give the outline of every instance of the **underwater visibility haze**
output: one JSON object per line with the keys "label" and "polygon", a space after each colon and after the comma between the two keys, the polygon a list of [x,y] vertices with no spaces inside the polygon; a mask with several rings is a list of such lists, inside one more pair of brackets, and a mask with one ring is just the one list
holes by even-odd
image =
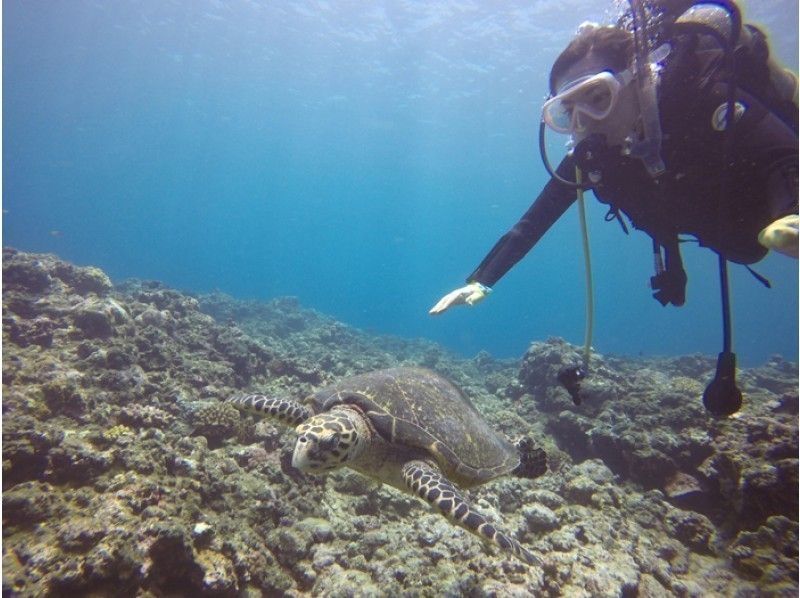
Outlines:
{"label": "underwater visibility haze", "polygon": [[[515,222],[547,179],[535,143],[549,66],[583,20],[612,21],[619,7],[585,0],[523,2],[324,2],[189,1],[56,2],[11,0],[3,4],[3,173],[4,243],[23,250],[52,252],[75,263],[99,265],[116,280],[134,276],[197,292],[216,289],[244,298],[298,297],[300,302],[365,330],[437,340],[463,356],[486,350],[499,357],[520,357],[531,342],[556,335],[577,343],[583,339],[584,296],[580,233],[573,208],[479,307],[430,318],[427,311],[437,298],[463,281],[499,236]],[[625,236],[617,224],[603,222],[605,208],[590,198],[590,228],[597,294],[595,344],[599,351],[622,354],[717,353],[722,340],[715,255],[686,246],[687,305],[662,309],[646,287],[652,272],[650,244],[643,232]],[[742,267],[732,266],[734,347],[742,364],[759,364],[775,353],[797,360],[797,262],[772,255],[754,267],[774,283],[768,291]],[[797,70],[797,3],[790,0],[744,3],[745,18],[765,25],[774,51],[788,67]],[[562,139],[551,134],[551,156],[563,155]]]}

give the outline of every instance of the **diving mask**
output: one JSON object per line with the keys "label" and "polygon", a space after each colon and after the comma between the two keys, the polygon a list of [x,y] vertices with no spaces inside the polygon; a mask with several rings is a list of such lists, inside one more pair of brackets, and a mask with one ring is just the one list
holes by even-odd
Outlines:
{"label": "diving mask", "polygon": [[633,78],[633,73],[629,68],[616,75],[607,71],[581,76],[561,87],[556,95],[545,102],[542,111],[543,120],[554,131],[565,134],[585,131],[585,123],[581,117],[588,117],[595,121],[601,121],[609,116],[617,104],[621,91]]}

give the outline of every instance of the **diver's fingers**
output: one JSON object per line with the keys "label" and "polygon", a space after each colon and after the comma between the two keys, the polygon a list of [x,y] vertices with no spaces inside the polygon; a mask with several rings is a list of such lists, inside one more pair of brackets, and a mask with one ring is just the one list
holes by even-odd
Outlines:
{"label": "diver's fingers", "polygon": [[466,304],[472,306],[480,302],[491,292],[490,288],[476,282],[474,282],[451,292],[444,296],[428,313],[434,315],[442,313],[454,305]]}
{"label": "diver's fingers", "polygon": [[449,293],[440,299],[429,311],[429,315],[437,315],[442,313],[454,305],[464,304],[467,297],[473,292],[465,286]]}

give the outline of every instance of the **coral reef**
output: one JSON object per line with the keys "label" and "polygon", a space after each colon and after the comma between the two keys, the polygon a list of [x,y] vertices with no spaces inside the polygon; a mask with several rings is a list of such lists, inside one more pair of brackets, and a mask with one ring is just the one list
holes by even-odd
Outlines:
{"label": "coral reef", "polygon": [[595,355],[591,375],[583,389],[584,400],[579,409],[574,408],[566,390],[552,383],[558,369],[570,361],[570,348],[557,338],[533,344],[524,357],[518,379],[526,393],[519,400],[547,415],[547,430],[573,459],[600,458],[619,476],[647,488],[660,488],[674,505],[693,509],[709,517],[729,535],[744,529],[756,529],[772,515],[789,514],[797,521],[798,456],[796,409],[786,408],[794,403],[786,397],[797,396],[797,367],[776,356],[765,366],[741,372],[740,384],[747,397],[742,412],[729,419],[715,419],[704,411],[700,398],[706,381],[713,377],[714,361],[702,356],[632,362]]}
{"label": "coral reef", "polygon": [[[50,255],[32,255],[6,248],[3,254],[3,595],[15,596],[66,595],[321,596],[618,596],[797,595],[798,481],[797,366],[776,356],[763,366],[739,372],[746,403],[738,417],[718,421],[706,415],[699,398],[716,362],[706,355],[641,360],[595,355],[579,407],[555,380],[559,368],[575,363],[576,348],[557,338],[534,343],[520,361],[496,360],[486,353],[460,360],[431,342],[367,335],[285,298],[266,302],[239,301],[219,293],[195,297],[146,280],[113,285],[100,269],[76,267]],[[246,390],[300,398],[319,386],[344,376],[397,365],[429,366],[457,383],[492,424],[512,439],[532,436],[548,450],[551,472],[534,481],[507,477],[467,493],[488,518],[501,520],[543,563],[531,568],[484,546],[417,500],[346,470],[312,477],[290,468],[291,430],[242,418],[218,400]]]}

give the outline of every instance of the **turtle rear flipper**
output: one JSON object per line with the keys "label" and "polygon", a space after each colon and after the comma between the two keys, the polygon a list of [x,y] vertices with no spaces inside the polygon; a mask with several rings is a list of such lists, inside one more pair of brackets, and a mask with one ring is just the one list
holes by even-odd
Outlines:
{"label": "turtle rear flipper", "polygon": [[520,459],[520,463],[511,473],[516,476],[531,479],[537,478],[547,472],[547,456],[544,450],[536,446],[531,438],[525,437],[516,444]]}
{"label": "turtle rear flipper", "polygon": [[436,468],[424,461],[415,460],[405,464],[402,470],[403,478],[408,488],[415,494],[425,500],[453,522],[484,540],[493,544],[531,565],[542,563],[539,559],[526,549],[516,540],[499,530],[469,504],[458,488],[451,482]]}
{"label": "turtle rear flipper", "polygon": [[259,394],[248,394],[250,395],[237,396],[226,399],[226,402],[231,404],[239,410],[274,419],[286,425],[296,426],[310,418],[311,411],[303,405],[288,399],[269,397]]}

